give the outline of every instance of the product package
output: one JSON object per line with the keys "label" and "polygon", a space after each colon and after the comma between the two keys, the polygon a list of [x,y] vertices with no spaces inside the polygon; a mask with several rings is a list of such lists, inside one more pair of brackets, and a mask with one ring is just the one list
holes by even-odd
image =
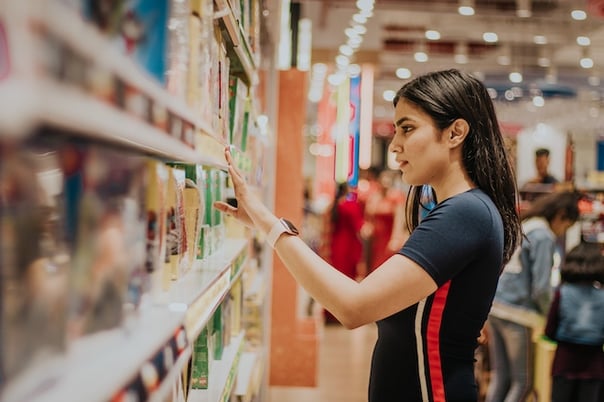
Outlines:
{"label": "product package", "polygon": [[147,177],[146,200],[147,222],[147,231],[146,270],[149,276],[151,301],[157,304],[161,304],[166,301],[166,293],[162,283],[164,264],[166,253],[166,208],[168,171],[164,163],[160,161],[150,159],[147,163]]}
{"label": "product package", "polygon": [[102,32],[125,54],[129,56],[161,84],[165,84],[165,73],[167,69],[168,41],[168,25],[170,8],[169,0],[122,0],[110,1],[82,0],[83,4],[82,8],[84,16]]}
{"label": "product package", "polygon": [[0,144],[0,391],[6,400],[27,400],[39,385],[55,380],[62,372],[66,347],[66,330],[69,295],[68,280],[70,272],[70,245],[65,236],[66,212],[64,200],[64,183],[59,150],[62,142],[48,140],[49,130],[39,129],[37,141],[29,141],[15,145]]}
{"label": "product package", "polygon": [[70,339],[119,326],[123,320],[123,312],[136,310],[146,289],[147,277],[146,259],[147,237],[147,222],[145,202],[145,158],[104,146],[83,142],[70,141],[61,148],[62,167],[65,177],[65,208],[67,212],[67,236],[73,244],[72,269],[70,280],[72,295],[69,322]]}

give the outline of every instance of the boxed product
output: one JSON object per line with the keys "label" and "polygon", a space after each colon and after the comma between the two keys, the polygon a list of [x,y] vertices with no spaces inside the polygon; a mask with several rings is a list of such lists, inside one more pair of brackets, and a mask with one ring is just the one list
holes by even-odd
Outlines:
{"label": "boxed product", "polygon": [[146,260],[147,236],[147,222],[145,202],[145,158],[100,145],[71,140],[62,147],[60,155],[65,181],[65,208],[67,215],[67,238],[73,242],[72,268],[70,279],[72,295],[69,325],[70,337],[74,338],[99,331],[114,328],[122,323],[124,307],[135,311],[148,287]]}
{"label": "boxed product", "polygon": [[207,327],[204,327],[193,345],[191,374],[190,385],[192,389],[208,389],[210,359],[208,347],[208,331]]}
{"label": "boxed product", "polygon": [[162,282],[166,252],[166,209],[168,170],[163,162],[155,160],[149,160],[146,165],[147,171],[146,204],[147,224],[147,236],[146,263],[145,267],[149,277],[151,298],[154,303],[161,303],[165,298],[165,290]]}
{"label": "boxed product", "polygon": [[66,330],[69,295],[68,282],[70,271],[70,245],[64,233],[66,223],[65,192],[63,174],[61,168],[60,141],[47,141],[48,130],[40,129],[38,139],[10,146],[0,143],[0,391],[7,400],[25,400],[33,388],[60,375],[64,353],[66,349]]}
{"label": "boxed product", "polygon": [[97,26],[100,31],[107,35],[114,45],[124,53],[128,55],[158,81],[163,84],[165,83],[165,73],[167,69],[168,42],[169,0],[134,0],[128,1],[122,0],[110,1],[82,0],[83,4],[82,8],[84,16],[90,21]]}

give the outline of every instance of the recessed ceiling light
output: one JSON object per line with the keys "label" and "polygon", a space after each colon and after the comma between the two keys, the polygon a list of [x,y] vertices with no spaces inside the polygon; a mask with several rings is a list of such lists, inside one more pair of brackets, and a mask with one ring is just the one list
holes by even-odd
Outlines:
{"label": "recessed ceiling light", "polygon": [[585,11],[581,10],[572,10],[571,13],[571,17],[575,20],[585,20],[587,17],[587,15]]}
{"label": "recessed ceiling light", "polygon": [[589,37],[583,36],[578,36],[576,39],[577,44],[581,46],[589,46],[591,43],[591,41]]}
{"label": "recessed ceiling light", "polygon": [[398,68],[396,71],[396,76],[401,79],[407,79],[411,77],[411,72],[409,69],[405,68]]}
{"label": "recessed ceiling light", "polygon": [[492,32],[487,32],[483,33],[483,40],[486,42],[490,43],[494,43],[498,41],[498,36],[496,33]]}
{"label": "recessed ceiling light", "polygon": [[427,30],[425,33],[425,37],[430,40],[439,40],[441,37],[440,32],[439,32],[435,30]]}
{"label": "recessed ceiling light", "polygon": [[547,38],[543,35],[535,35],[533,38],[533,42],[536,44],[547,44]]}

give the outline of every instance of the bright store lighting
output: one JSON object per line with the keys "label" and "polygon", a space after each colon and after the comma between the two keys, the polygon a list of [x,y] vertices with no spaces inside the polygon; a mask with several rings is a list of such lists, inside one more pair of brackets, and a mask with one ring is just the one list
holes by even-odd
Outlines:
{"label": "bright store lighting", "polygon": [[541,96],[534,96],[532,100],[533,105],[537,107],[543,107],[545,103],[544,98]]}
{"label": "bright store lighting", "polygon": [[366,27],[364,25],[356,24],[353,27],[352,25],[353,30],[358,34],[361,35],[366,33],[367,31]]}
{"label": "bright store lighting", "polygon": [[474,8],[470,6],[461,6],[458,8],[458,12],[460,15],[467,16],[471,16],[475,14]]}
{"label": "bright store lighting", "polygon": [[367,22],[367,17],[364,15],[358,14],[354,14],[352,18],[354,22],[361,24],[363,24]]}
{"label": "bright store lighting", "polygon": [[425,33],[425,37],[429,40],[439,40],[441,37],[441,33],[435,30],[427,30]]}
{"label": "bright store lighting", "polygon": [[398,68],[396,71],[396,76],[401,79],[407,79],[411,77],[411,72],[409,69],[405,68]]}
{"label": "bright store lighting", "polygon": [[594,65],[594,60],[589,57],[585,57],[580,60],[580,66],[583,68],[588,69],[593,67]]}
{"label": "bright store lighting", "polygon": [[396,92],[393,90],[385,90],[383,93],[383,99],[388,102],[392,102],[395,96],[396,96]]}
{"label": "bright store lighting", "polygon": [[601,81],[599,76],[593,75],[589,77],[588,78],[588,83],[592,86],[599,86]]}
{"label": "bright store lighting", "polygon": [[483,34],[483,40],[488,43],[494,43],[498,41],[498,36],[496,33],[492,32],[486,32],[484,33]]}
{"label": "bright store lighting", "polygon": [[414,56],[415,61],[422,63],[428,61],[428,54],[422,51],[419,51],[415,53]]}
{"label": "bright store lighting", "polygon": [[551,64],[551,60],[547,57],[539,57],[537,61],[538,65],[541,67],[549,67]]}
{"label": "bright store lighting", "polygon": [[571,12],[571,17],[575,20],[585,20],[587,17],[587,15],[585,11],[581,10],[574,10],[572,11]]}
{"label": "bright store lighting", "polygon": [[347,71],[349,75],[349,76],[353,77],[357,76],[361,74],[361,67],[357,64],[352,64],[348,66]]}
{"label": "bright store lighting", "polygon": [[520,83],[523,81],[523,77],[521,73],[519,72],[514,71],[509,74],[509,80],[514,83]]}
{"label": "bright store lighting", "polygon": [[358,0],[356,3],[357,8],[360,10],[373,10],[374,6],[374,1],[372,0]]}
{"label": "bright store lighting", "polygon": [[591,43],[591,41],[589,37],[583,36],[578,36],[576,39],[576,43],[581,46],[589,46]]}
{"label": "bright store lighting", "polygon": [[337,56],[335,60],[336,60],[336,64],[339,66],[343,66],[344,67],[349,65],[350,63],[350,59],[346,56],[341,54]]}
{"label": "bright store lighting", "polygon": [[454,57],[454,61],[458,64],[467,64],[469,60],[467,55],[463,54],[455,54]]}
{"label": "bright store lighting", "polygon": [[546,36],[542,35],[535,35],[533,38],[533,42],[536,44],[543,45],[548,43]]}
{"label": "bright store lighting", "polygon": [[341,45],[339,48],[339,52],[344,55],[347,56],[351,56],[354,52],[353,48],[348,45]]}
{"label": "bright store lighting", "polygon": [[311,66],[312,40],[312,22],[309,18],[304,18],[299,20],[299,34],[297,60],[297,68],[301,71],[309,71]]}

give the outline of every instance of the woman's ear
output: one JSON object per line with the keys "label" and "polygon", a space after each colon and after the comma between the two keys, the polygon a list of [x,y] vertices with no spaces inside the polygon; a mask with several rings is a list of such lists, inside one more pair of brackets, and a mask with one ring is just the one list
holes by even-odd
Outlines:
{"label": "woman's ear", "polygon": [[467,136],[469,132],[470,127],[466,120],[459,118],[454,121],[449,127],[448,134],[449,135],[448,140],[449,144],[452,148],[461,145]]}

